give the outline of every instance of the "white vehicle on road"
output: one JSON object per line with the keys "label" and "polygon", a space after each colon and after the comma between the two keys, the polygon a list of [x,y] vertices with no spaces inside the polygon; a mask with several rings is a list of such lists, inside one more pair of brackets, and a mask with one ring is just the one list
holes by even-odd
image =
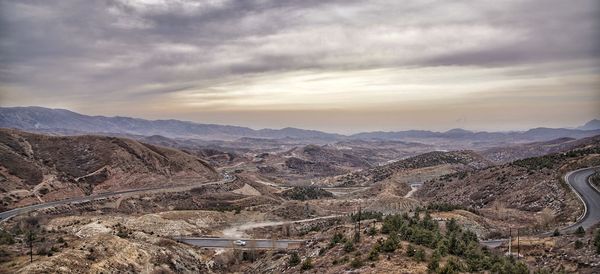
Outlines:
{"label": "white vehicle on road", "polygon": [[245,246],[246,244],[246,242],[242,240],[238,240],[234,241],[234,244],[238,246]]}

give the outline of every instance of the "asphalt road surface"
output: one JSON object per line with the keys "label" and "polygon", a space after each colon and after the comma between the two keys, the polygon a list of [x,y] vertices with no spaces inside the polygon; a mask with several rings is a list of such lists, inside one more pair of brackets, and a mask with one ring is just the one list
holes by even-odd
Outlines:
{"label": "asphalt road surface", "polygon": [[489,248],[496,248],[500,246],[504,243],[508,241],[508,239],[492,239],[494,240],[490,240],[480,241],[481,244],[488,247]]}
{"label": "asphalt road surface", "polygon": [[581,219],[573,225],[563,229],[565,231],[570,231],[575,229],[581,225],[586,230],[600,221],[600,193],[593,187],[591,185],[588,178],[597,171],[600,171],[600,167],[593,167],[591,168],[585,168],[570,172],[565,175],[565,181],[573,188],[583,201],[586,209]]}
{"label": "asphalt road surface", "polygon": [[261,249],[292,249],[301,247],[305,241],[303,240],[281,240],[259,239],[239,239],[246,242],[246,246],[235,245],[234,241],[238,240],[238,239],[216,238],[200,238],[184,237],[175,239],[181,242],[200,247],[211,248],[231,248],[248,249],[252,248]]}
{"label": "asphalt road surface", "polygon": [[0,222],[4,221],[14,216],[27,213],[32,211],[54,207],[69,204],[74,204],[96,200],[99,200],[121,195],[126,195],[147,193],[154,192],[162,192],[185,191],[185,190],[206,185],[226,183],[235,180],[235,177],[231,175],[226,175],[223,180],[185,186],[154,187],[128,190],[112,192],[108,192],[81,197],[70,198],[62,200],[43,203],[17,208],[0,213]]}

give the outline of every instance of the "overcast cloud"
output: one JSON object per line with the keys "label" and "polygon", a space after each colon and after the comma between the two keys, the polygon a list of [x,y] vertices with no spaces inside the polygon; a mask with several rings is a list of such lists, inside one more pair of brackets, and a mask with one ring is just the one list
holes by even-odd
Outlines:
{"label": "overcast cloud", "polygon": [[593,0],[571,1],[557,0],[457,1],[376,1],[268,0],[246,1],[216,0],[207,1],[113,0],[94,1],[0,0],[0,105],[36,105],[67,108],[88,114],[123,115],[150,118],[172,118],[260,127],[296,126],[343,132],[380,129],[432,128],[443,129],[460,126],[477,129],[500,129],[570,125],[600,116],[600,39],[599,26],[600,2]]}

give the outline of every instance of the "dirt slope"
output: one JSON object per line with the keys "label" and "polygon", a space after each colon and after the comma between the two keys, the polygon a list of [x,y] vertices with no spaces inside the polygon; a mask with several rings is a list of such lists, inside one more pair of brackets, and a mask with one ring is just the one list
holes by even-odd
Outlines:
{"label": "dirt slope", "polygon": [[0,129],[0,179],[1,183],[0,194],[4,207],[11,207],[39,202],[89,194],[95,192],[111,191],[143,187],[157,186],[180,183],[180,180],[193,178],[193,182],[211,181],[218,178],[218,173],[204,161],[194,156],[177,150],[145,144],[122,138],[95,136],[48,136],[7,129]]}
{"label": "dirt slope", "polygon": [[408,172],[412,170],[416,170],[433,167],[443,167],[452,171],[467,170],[482,168],[487,166],[491,163],[473,151],[455,151],[449,152],[436,151],[422,154],[388,164],[367,169],[351,173],[333,178],[326,181],[327,184],[347,186],[354,186],[361,185],[366,186],[396,177],[400,174]]}
{"label": "dirt slope", "polygon": [[475,171],[456,173],[426,182],[416,195],[419,199],[434,202],[445,202],[479,209],[488,210],[490,214],[506,209],[530,215],[534,212],[538,217],[543,219],[545,214],[549,218],[557,218],[557,221],[572,221],[581,209],[580,203],[566,184],[562,180],[562,176],[567,172],[578,168],[600,164],[600,143],[598,139],[595,143],[583,145],[566,153],[559,153],[524,159],[501,165]]}

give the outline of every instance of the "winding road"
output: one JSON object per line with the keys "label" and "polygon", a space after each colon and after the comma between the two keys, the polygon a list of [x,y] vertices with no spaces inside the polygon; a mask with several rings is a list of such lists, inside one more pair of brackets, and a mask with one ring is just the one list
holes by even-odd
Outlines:
{"label": "winding road", "polygon": [[585,230],[600,222],[600,193],[597,189],[593,187],[589,181],[589,177],[596,172],[600,171],[600,167],[591,167],[580,169],[567,173],[564,178],[565,180],[580,198],[584,204],[584,211],[576,223],[562,229],[564,231],[572,231],[581,225]]}
{"label": "winding road", "polygon": [[50,208],[68,204],[74,204],[109,198],[122,195],[132,195],[156,192],[178,192],[190,190],[193,188],[202,186],[227,183],[234,181],[236,178],[232,175],[225,174],[223,179],[217,181],[181,186],[155,187],[126,190],[121,191],[100,193],[82,197],[77,197],[31,205],[6,211],[0,213],[0,222],[6,221],[12,217],[37,210]]}

